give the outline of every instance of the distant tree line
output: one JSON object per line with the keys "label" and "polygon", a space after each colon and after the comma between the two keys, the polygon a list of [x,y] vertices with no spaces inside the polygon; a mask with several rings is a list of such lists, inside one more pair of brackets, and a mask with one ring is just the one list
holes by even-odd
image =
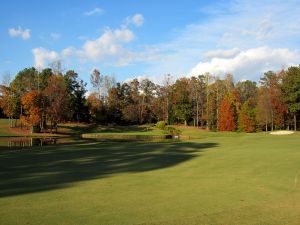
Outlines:
{"label": "distant tree line", "polygon": [[93,90],[87,93],[86,83],[82,81],[74,70],[69,70],[65,73],[61,72],[60,63],[56,63],[52,68],[47,68],[40,71],[34,68],[27,68],[19,72],[11,82],[4,82],[1,86],[1,95],[0,104],[4,114],[10,119],[10,126],[16,126],[16,118],[20,127],[33,128],[37,130],[56,129],[59,122],[89,122],[105,124],[137,124],[154,123],[158,121],[164,121],[169,124],[182,124],[195,126],[211,130],[253,132],[264,130],[287,129],[297,129],[297,124],[300,111],[300,67],[294,66],[276,73],[272,71],[264,73],[258,86],[256,82],[247,80],[234,83],[233,75],[227,74],[223,80],[208,73],[188,78],[184,77],[173,81],[171,75],[166,75],[163,84],[156,84],[148,79],[134,79],[130,82],[118,83],[113,76],[103,75],[96,69],[92,72],[90,79]]}

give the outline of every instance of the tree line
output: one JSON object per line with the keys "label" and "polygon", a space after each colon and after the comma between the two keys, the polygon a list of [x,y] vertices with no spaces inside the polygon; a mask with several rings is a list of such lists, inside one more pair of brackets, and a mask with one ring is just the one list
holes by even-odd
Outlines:
{"label": "tree line", "polygon": [[134,79],[129,82],[118,83],[113,76],[103,75],[96,68],[90,76],[92,90],[88,92],[84,81],[80,79],[77,73],[73,70],[62,73],[60,62],[54,66],[39,71],[35,68],[26,68],[17,73],[13,81],[5,82],[0,86],[1,95],[0,105],[5,115],[9,118],[10,126],[18,126],[22,128],[32,128],[36,131],[50,129],[51,131],[57,129],[57,124],[61,122],[90,122],[104,124],[136,124],[155,123],[159,121],[164,121],[169,124],[182,124],[195,126],[211,130],[253,132],[264,130],[285,129],[297,129],[297,124],[300,111],[300,66],[293,66],[279,72],[269,71],[263,74],[258,85],[255,81],[246,80],[235,83],[232,75],[228,74],[224,79],[207,73],[203,75],[195,76],[189,78],[185,77],[173,80],[171,75],[166,75],[163,84],[156,84],[148,79]]}

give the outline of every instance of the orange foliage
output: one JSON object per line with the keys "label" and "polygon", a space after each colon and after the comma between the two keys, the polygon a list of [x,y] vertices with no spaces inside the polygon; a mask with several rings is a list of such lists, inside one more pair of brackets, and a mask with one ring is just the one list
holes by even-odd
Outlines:
{"label": "orange foliage", "polygon": [[[27,122],[31,125],[37,125],[40,121],[40,114],[41,110],[39,106],[39,104],[40,96],[38,92],[34,90],[27,93],[21,98],[21,102],[25,111],[25,118]],[[23,119],[24,121],[24,118]]]}
{"label": "orange foliage", "polygon": [[219,118],[218,123],[219,121],[219,130],[222,131],[235,131],[236,129],[236,124],[234,116],[234,111],[233,106],[230,102],[230,100],[228,96],[225,96],[220,105],[220,109]]}
{"label": "orange foliage", "polygon": [[247,100],[243,105],[241,110],[239,114],[239,130],[245,132],[250,133],[255,131],[254,122],[255,121],[251,118],[249,106],[248,107],[249,103]]}

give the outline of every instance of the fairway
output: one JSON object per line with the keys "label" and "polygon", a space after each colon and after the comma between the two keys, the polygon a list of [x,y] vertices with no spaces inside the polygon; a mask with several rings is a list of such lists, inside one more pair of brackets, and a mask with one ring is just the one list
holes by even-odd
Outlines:
{"label": "fairway", "polygon": [[154,143],[140,142],[99,142],[87,141],[79,143],[45,147],[42,151],[39,147],[32,150],[12,151],[2,150],[0,154],[0,225],[51,224],[106,224],[162,224],[203,224],[238,225],[242,224],[257,225],[262,224],[267,225],[300,224],[300,133],[282,136],[275,136],[263,133],[254,134],[236,133],[210,133],[202,131],[197,139],[191,141]]}

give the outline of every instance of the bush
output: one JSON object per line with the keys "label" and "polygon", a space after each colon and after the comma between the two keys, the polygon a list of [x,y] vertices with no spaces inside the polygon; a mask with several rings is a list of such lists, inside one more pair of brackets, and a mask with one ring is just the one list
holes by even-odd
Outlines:
{"label": "bush", "polygon": [[32,128],[31,132],[34,133],[40,133],[41,131],[40,126],[36,125],[37,126],[32,126]]}
{"label": "bush", "polygon": [[164,132],[173,136],[175,135],[179,135],[183,132],[182,131],[171,126],[166,126],[164,130]]}
{"label": "bush", "polygon": [[158,121],[156,124],[156,128],[163,130],[164,130],[165,126],[166,126],[166,122],[164,121]]}

